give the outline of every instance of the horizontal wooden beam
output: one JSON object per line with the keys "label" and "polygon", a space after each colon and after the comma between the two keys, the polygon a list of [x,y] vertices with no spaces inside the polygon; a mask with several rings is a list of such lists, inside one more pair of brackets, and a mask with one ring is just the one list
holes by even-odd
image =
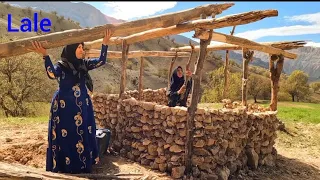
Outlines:
{"label": "horizontal wooden beam", "polygon": [[[128,58],[148,57],[175,57],[176,53],[176,52],[168,51],[130,51],[128,54]],[[87,50],[86,53],[85,57],[88,58],[95,58],[100,57],[101,50],[92,49],[89,49],[91,50]],[[122,58],[122,52],[118,51],[108,51],[107,54],[107,58]],[[188,52],[177,52],[177,53],[178,57],[190,57],[190,53]]]}
{"label": "horizontal wooden beam", "polygon": [[202,13],[207,16],[211,16],[213,14],[221,14],[225,10],[229,8],[235,4],[233,3],[225,3],[221,4],[212,4],[200,6],[186,10],[182,11],[155,16],[148,18],[117,24],[108,24],[91,28],[75,29],[52,33],[44,35],[21,39],[18,40],[0,44],[0,58],[3,58],[18,55],[24,54],[30,52],[30,49],[33,49],[31,42],[36,40],[42,42],[46,41],[47,43],[42,44],[44,48],[53,48],[58,47],[69,44],[80,42],[93,41],[103,37],[106,27],[114,31],[113,36],[125,36],[136,33],[156,28],[160,28],[167,27],[186,22],[190,20],[198,19]]}
{"label": "horizontal wooden beam", "polygon": [[[296,59],[297,57],[297,55],[293,53],[287,52],[281,49],[272,47],[272,46],[260,44],[253,41],[247,39],[229,35],[216,32],[213,32],[212,35],[212,40],[225,43],[238,45],[244,48],[249,48],[247,49],[261,51],[266,53],[273,54],[281,55],[281,54],[285,57],[292,59]],[[194,38],[205,39],[209,37],[207,32],[203,33],[200,33],[195,36],[193,36]]]}
{"label": "horizontal wooden beam", "polygon": [[[118,44],[122,44],[122,39],[126,39],[126,41],[130,44],[137,42],[145,41],[150,39],[172,35],[188,32],[193,30],[197,28],[212,29],[216,29],[231,26],[242,25],[258,21],[263,19],[267,17],[271,17],[278,16],[278,10],[264,10],[262,11],[252,11],[243,13],[235,14],[213,19],[204,19],[196,20],[180,24],[165,28],[159,28],[146,31],[135,34],[125,37],[115,37],[111,38],[109,44],[111,45]],[[85,43],[85,49],[94,49],[101,48],[102,39],[101,39]]]}
{"label": "horizontal wooden beam", "polygon": [[[261,42],[260,44],[271,46],[277,48],[284,50],[288,50],[295,49],[302,47],[306,44],[306,41],[284,41],[282,42]],[[220,45],[209,45],[207,48],[208,51],[227,50],[242,50],[242,47],[238,45],[226,44],[222,44]],[[185,46],[183,47],[175,48],[171,48],[170,51],[185,52],[191,52],[191,47],[189,46]],[[194,50],[199,51],[200,47],[201,46],[194,46]]]}

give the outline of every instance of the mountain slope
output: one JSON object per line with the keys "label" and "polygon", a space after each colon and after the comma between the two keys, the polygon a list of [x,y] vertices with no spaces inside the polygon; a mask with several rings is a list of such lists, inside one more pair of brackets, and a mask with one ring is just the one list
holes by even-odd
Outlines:
{"label": "mountain slope", "polygon": [[56,11],[60,16],[64,16],[73,20],[79,22],[81,27],[91,27],[112,23],[118,23],[123,22],[122,20],[118,20],[112,17],[110,17],[104,14],[100,11],[94,7],[92,5],[81,2],[77,3],[67,2],[7,2],[10,4],[15,6],[24,7],[31,7],[36,10],[41,10],[49,12]]}

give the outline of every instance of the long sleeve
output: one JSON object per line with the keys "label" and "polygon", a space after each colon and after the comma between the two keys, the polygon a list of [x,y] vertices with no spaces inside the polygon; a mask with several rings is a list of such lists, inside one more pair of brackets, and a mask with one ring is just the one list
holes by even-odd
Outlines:
{"label": "long sleeve", "polygon": [[46,71],[47,74],[50,79],[55,79],[61,76],[61,74],[62,70],[61,70],[60,66],[56,65],[53,65],[51,60],[49,56],[48,55],[43,57]]}
{"label": "long sleeve", "polygon": [[104,45],[102,44],[100,57],[98,58],[94,58],[85,60],[85,64],[88,70],[91,70],[99,67],[105,64],[106,63],[107,55],[108,45]]}

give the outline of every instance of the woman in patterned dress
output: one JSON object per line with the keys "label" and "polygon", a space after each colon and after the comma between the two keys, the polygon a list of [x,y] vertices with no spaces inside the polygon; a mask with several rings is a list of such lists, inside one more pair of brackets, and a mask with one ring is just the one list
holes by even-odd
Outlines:
{"label": "woman in patterned dress", "polygon": [[47,74],[50,79],[57,79],[59,83],[59,88],[54,94],[51,103],[48,131],[48,144],[46,160],[46,171],[66,173],[90,173],[92,170],[92,165],[99,163],[99,154],[96,142],[96,126],[95,122],[92,102],[88,94],[87,87],[91,92],[93,87],[88,71],[100,67],[106,63],[108,44],[111,35],[111,31],[107,29],[102,44],[100,57],[93,59],[83,59],[83,49],[84,43],[77,43],[65,46],[61,55],[61,60],[57,64],[53,65],[51,60],[46,51],[39,42],[31,42],[36,52],[42,54]]}

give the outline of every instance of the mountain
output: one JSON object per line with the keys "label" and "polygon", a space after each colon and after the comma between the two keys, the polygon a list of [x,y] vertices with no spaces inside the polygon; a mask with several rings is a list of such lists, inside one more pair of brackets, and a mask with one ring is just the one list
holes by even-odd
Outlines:
{"label": "mountain", "polygon": [[181,44],[188,45],[189,43],[190,39],[192,43],[193,45],[197,45],[201,44],[197,42],[196,41],[192,40],[191,39],[186,37],[182,35],[170,35],[169,37],[170,39],[174,39],[174,42]]}
{"label": "mountain", "polygon": [[53,11],[57,12],[60,16],[64,16],[65,18],[69,18],[75,21],[79,22],[81,27],[92,27],[100,25],[108,24],[113,23],[119,23],[124,22],[123,20],[119,20],[115,18],[108,16],[104,14],[93,6],[92,5],[81,2],[77,3],[67,2],[8,2],[6,2],[12,5],[19,7],[30,7],[36,10],[40,10],[48,12],[53,12]]}
{"label": "mountain", "polygon": [[[308,74],[309,76],[309,80],[311,81],[315,81],[320,79],[320,48],[305,46],[307,47],[302,47],[297,49],[289,50],[288,52],[296,53],[298,56],[296,60],[293,60],[285,58],[284,67],[283,69],[286,74],[290,74],[295,70],[301,70]],[[255,50],[254,55],[254,61],[255,62],[251,63],[261,67],[268,68],[269,56],[267,53],[260,52]],[[240,57],[242,52],[238,51],[234,51],[235,54],[238,54],[236,56]]]}

